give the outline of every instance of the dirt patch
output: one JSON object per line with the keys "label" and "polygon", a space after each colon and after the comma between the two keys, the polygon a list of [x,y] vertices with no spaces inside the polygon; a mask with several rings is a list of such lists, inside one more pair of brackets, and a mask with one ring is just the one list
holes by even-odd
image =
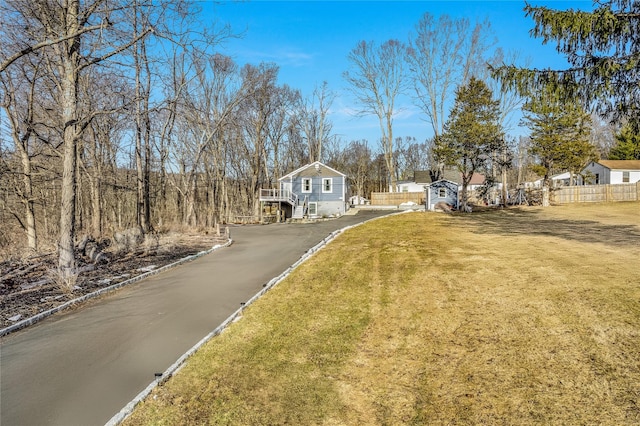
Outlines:
{"label": "dirt patch", "polygon": [[97,249],[104,255],[97,259],[92,260],[79,250],[76,257],[79,274],[71,281],[61,282],[56,266],[57,257],[54,252],[21,259],[0,260],[0,329],[11,326],[17,322],[54,308],[79,297],[130,279],[227,242],[226,236],[216,236],[215,232],[191,233],[178,233],[172,232],[154,236],[152,240],[126,251],[119,250],[107,240],[96,242]]}

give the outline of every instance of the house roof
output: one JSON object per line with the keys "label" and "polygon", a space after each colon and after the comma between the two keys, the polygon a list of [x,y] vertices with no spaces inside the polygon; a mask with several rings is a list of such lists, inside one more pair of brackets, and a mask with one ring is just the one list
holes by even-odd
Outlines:
{"label": "house roof", "polygon": [[346,175],[316,160],[315,162],[308,164],[297,169],[280,178],[279,180],[289,179],[294,177],[301,176],[339,176],[346,177]]}
{"label": "house roof", "polygon": [[471,178],[469,184],[472,185],[480,185],[484,184],[485,180],[485,176],[483,174],[475,173],[474,173]]}
{"label": "house roof", "polygon": [[418,184],[427,184],[432,182],[430,172],[428,171],[414,171],[414,182]]}
{"label": "house roof", "polygon": [[445,186],[453,188],[457,191],[458,187],[458,183],[445,179],[441,179],[428,184],[429,187],[433,187],[437,188],[438,187]]}
{"label": "house roof", "polygon": [[601,160],[596,162],[607,168],[611,170],[640,170],[640,160]]}

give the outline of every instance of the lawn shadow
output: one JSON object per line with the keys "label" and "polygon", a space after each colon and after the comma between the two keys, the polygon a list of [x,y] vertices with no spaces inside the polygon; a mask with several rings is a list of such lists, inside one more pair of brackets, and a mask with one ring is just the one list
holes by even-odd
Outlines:
{"label": "lawn shadow", "polygon": [[575,220],[544,217],[541,210],[528,210],[517,208],[510,208],[505,210],[476,212],[459,217],[474,227],[473,232],[481,234],[516,235],[548,236],[587,243],[599,243],[617,247],[624,246],[640,247],[640,226],[625,224],[611,225],[591,220]]}

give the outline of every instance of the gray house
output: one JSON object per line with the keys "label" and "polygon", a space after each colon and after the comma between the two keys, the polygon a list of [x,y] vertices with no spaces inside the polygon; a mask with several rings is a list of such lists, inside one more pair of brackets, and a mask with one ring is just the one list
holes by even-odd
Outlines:
{"label": "gray house", "polygon": [[320,162],[316,161],[295,170],[279,179],[279,189],[261,189],[260,201],[270,203],[278,202],[284,207],[286,218],[301,218],[305,217],[312,218],[342,216],[347,210],[346,187],[346,175]]}
{"label": "gray house", "polygon": [[426,192],[426,210],[434,210],[435,203],[444,202],[450,205],[454,210],[459,208],[458,184],[448,180],[438,180],[427,185],[425,190]]}

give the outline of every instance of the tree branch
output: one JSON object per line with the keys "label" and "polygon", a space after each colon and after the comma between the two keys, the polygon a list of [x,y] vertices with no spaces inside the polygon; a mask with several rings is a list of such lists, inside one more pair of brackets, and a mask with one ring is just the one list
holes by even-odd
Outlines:
{"label": "tree branch", "polygon": [[100,62],[109,58],[127,49],[146,36],[150,33],[154,32],[154,28],[150,27],[126,44],[118,48],[111,52],[105,54],[105,55],[92,59],[81,65],[78,69],[79,71],[85,68]]}
{"label": "tree branch", "polygon": [[28,47],[14,54],[5,60],[0,66],[0,72],[2,72],[15,61],[22,57],[45,47],[51,46],[76,37],[85,33],[105,28],[111,25],[109,21],[102,24],[83,28],[75,33],[63,36],[53,40],[44,41]]}

